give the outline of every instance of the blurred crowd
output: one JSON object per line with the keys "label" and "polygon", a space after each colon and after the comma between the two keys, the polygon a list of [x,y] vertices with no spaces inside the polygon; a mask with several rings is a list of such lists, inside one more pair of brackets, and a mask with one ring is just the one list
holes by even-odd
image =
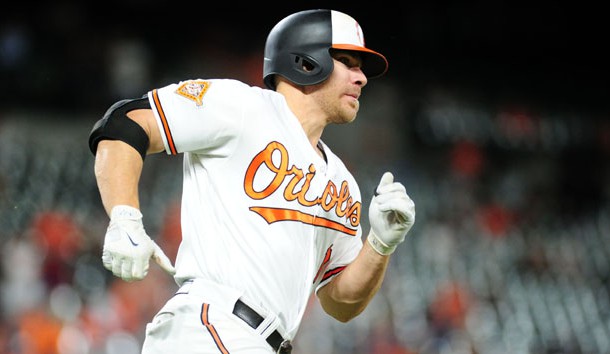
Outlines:
{"label": "blurred crowd", "polygon": [[[396,251],[381,291],[362,315],[346,325],[326,317],[314,297],[294,344],[294,354],[610,354],[610,121],[601,90],[579,96],[578,104],[568,102],[562,86],[542,88],[541,82],[531,81],[521,90],[503,86],[504,75],[465,80],[463,85],[422,79],[432,72],[409,72],[411,81],[393,73],[366,86],[358,119],[348,126],[330,126],[322,138],[344,160],[358,180],[366,203],[384,170],[393,171],[417,205],[417,221],[405,243]],[[0,354],[139,354],[145,325],[177,287],[171,278],[154,264],[145,280],[131,284],[113,277],[101,264],[101,246],[108,219],[101,204],[93,173],[93,157],[86,146],[90,128],[110,104],[122,97],[139,97],[149,89],[183,79],[220,76],[237,78],[259,86],[262,58],[256,41],[242,44],[239,52],[224,49],[241,37],[239,33],[219,32],[210,42],[173,43],[181,50],[164,54],[138,36],[142,32],[126,35],[119,26],[111,33],[88,32],[88,36],[72,36],[83,22],[77,8],[63,3],[38,27],[26,27],[26,17],[16,17],[0,25],[0,102],[7,105],[0,114]],[[181,158],[162,155],[148,157],[140,188],[145,228],[173,261],[180,238]],[[49,28],[67,41],[40,41],[35,38]],[[68,60],[61,56],[72,47],[82,49]],[[55,47],[61,55],[45,57],[37,54],[52,53]],[[545,95],[529,96],[538,89]]]}

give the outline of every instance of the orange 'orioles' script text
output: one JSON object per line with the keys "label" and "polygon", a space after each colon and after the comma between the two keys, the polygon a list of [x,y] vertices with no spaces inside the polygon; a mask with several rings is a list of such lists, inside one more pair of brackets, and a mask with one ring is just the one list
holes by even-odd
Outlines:
{"label": "orange 'orioles' script text", "polygon": [[[339,189],[330,179],[321,195],[309,201],[306,196],[316,172],[314,165],[310,165],[307,173],[295,166],[289,166],[288,152],[280,142],[270,142],[267,147],[255,156],[247,169],[244,182],[245,191],[248,196],[256,200],[264,199],[272,194],[288,179],[283,195],[287,201],[295,201],[304,206],[309,207],[318,205],[324,210],[328,212],[334,209],[334,213],[340,218],[346,217],[351,227],[347,227],[341,223],[302,212],[298,210],[266,207],[252,207],[249,209],[261,215],[269,223],[280,221],[296,221],[337,230],[353,236],[356,235],[356,228],[360,224],[361,202],[354,202],[349,190],[347,182],[343,181]],[[275,174],[267,185],[260,192],[254,189],[254,182],[256,174],[263,165]],[[280,157],[277,167],[272,160],[273,153],[278,153]],[[296,190],[297,186],[304,179],[300,189]]]}

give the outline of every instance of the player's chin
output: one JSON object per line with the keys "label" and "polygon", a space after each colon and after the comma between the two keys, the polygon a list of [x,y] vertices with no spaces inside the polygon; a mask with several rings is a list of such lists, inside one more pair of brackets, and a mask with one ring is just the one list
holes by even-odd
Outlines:
{"label": "player's chin", "polygon": [[356,117],[359,110],[359,104],[357,100],[356,99],[355,104],[354,104],[350,106],[351,109],[345,114],[346,118],[346,121],[350,122],[354,120],[355,120]]}
{"label": "player's chin", "polygon": [[332,120],[333,123],[339,123],[337,124],[345,123],[349,123],[355,120],[356,117],[359,110],[359,104],[355,101],[350,101],[346,103],[344,102],[338,109],[333,116],[336,116]]}
{"label": "player's chin", "polygon": [[350,96],[347,100],[343,101],[343,109],[345,110],[344,114],[347,115],[351,115],[355,116],[359,110],[360,106],[359,100],[355,98],[351,97]]}
{"label": "player's chin", "polygon": [[345,124],[353,122],[356,118],[356,113],[358,113],[354,111],[352,114],[345,114],[341,116],[337,123],[341,123]]}

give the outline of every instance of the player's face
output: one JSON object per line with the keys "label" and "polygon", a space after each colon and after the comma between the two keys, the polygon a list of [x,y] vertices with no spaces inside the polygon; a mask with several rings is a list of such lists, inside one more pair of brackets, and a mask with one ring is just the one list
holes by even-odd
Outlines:
{"label": "player's face", "polygon": [[362,61],[360,57],[356,52],[346,51],[333,51],[334,68],[329,78],[322,83],[318,85],[314,93],[319,103],[326,112],[330,123],[348,123],[354,120],[359,109],[359,99],[362,88],[367,84],[367,79],[361,69]]}

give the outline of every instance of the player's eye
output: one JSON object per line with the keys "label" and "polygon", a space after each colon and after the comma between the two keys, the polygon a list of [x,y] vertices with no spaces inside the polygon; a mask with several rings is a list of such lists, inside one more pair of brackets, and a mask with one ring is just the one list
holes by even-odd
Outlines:
{"label": "player's eye", "polygon": [[349,67],[353,66],[352,65],[351,60],[348,58],[344,57],[340,57],[339,59],[338,57],[338,61],[339,61],[345,65]]}
{"label": "player's eye", "polygon": [[343,64],[348,68],[361,67],[361,60],[359,56],[351,53],[352,52],[347,52],[335,51],[333,57],[336,60]]}

